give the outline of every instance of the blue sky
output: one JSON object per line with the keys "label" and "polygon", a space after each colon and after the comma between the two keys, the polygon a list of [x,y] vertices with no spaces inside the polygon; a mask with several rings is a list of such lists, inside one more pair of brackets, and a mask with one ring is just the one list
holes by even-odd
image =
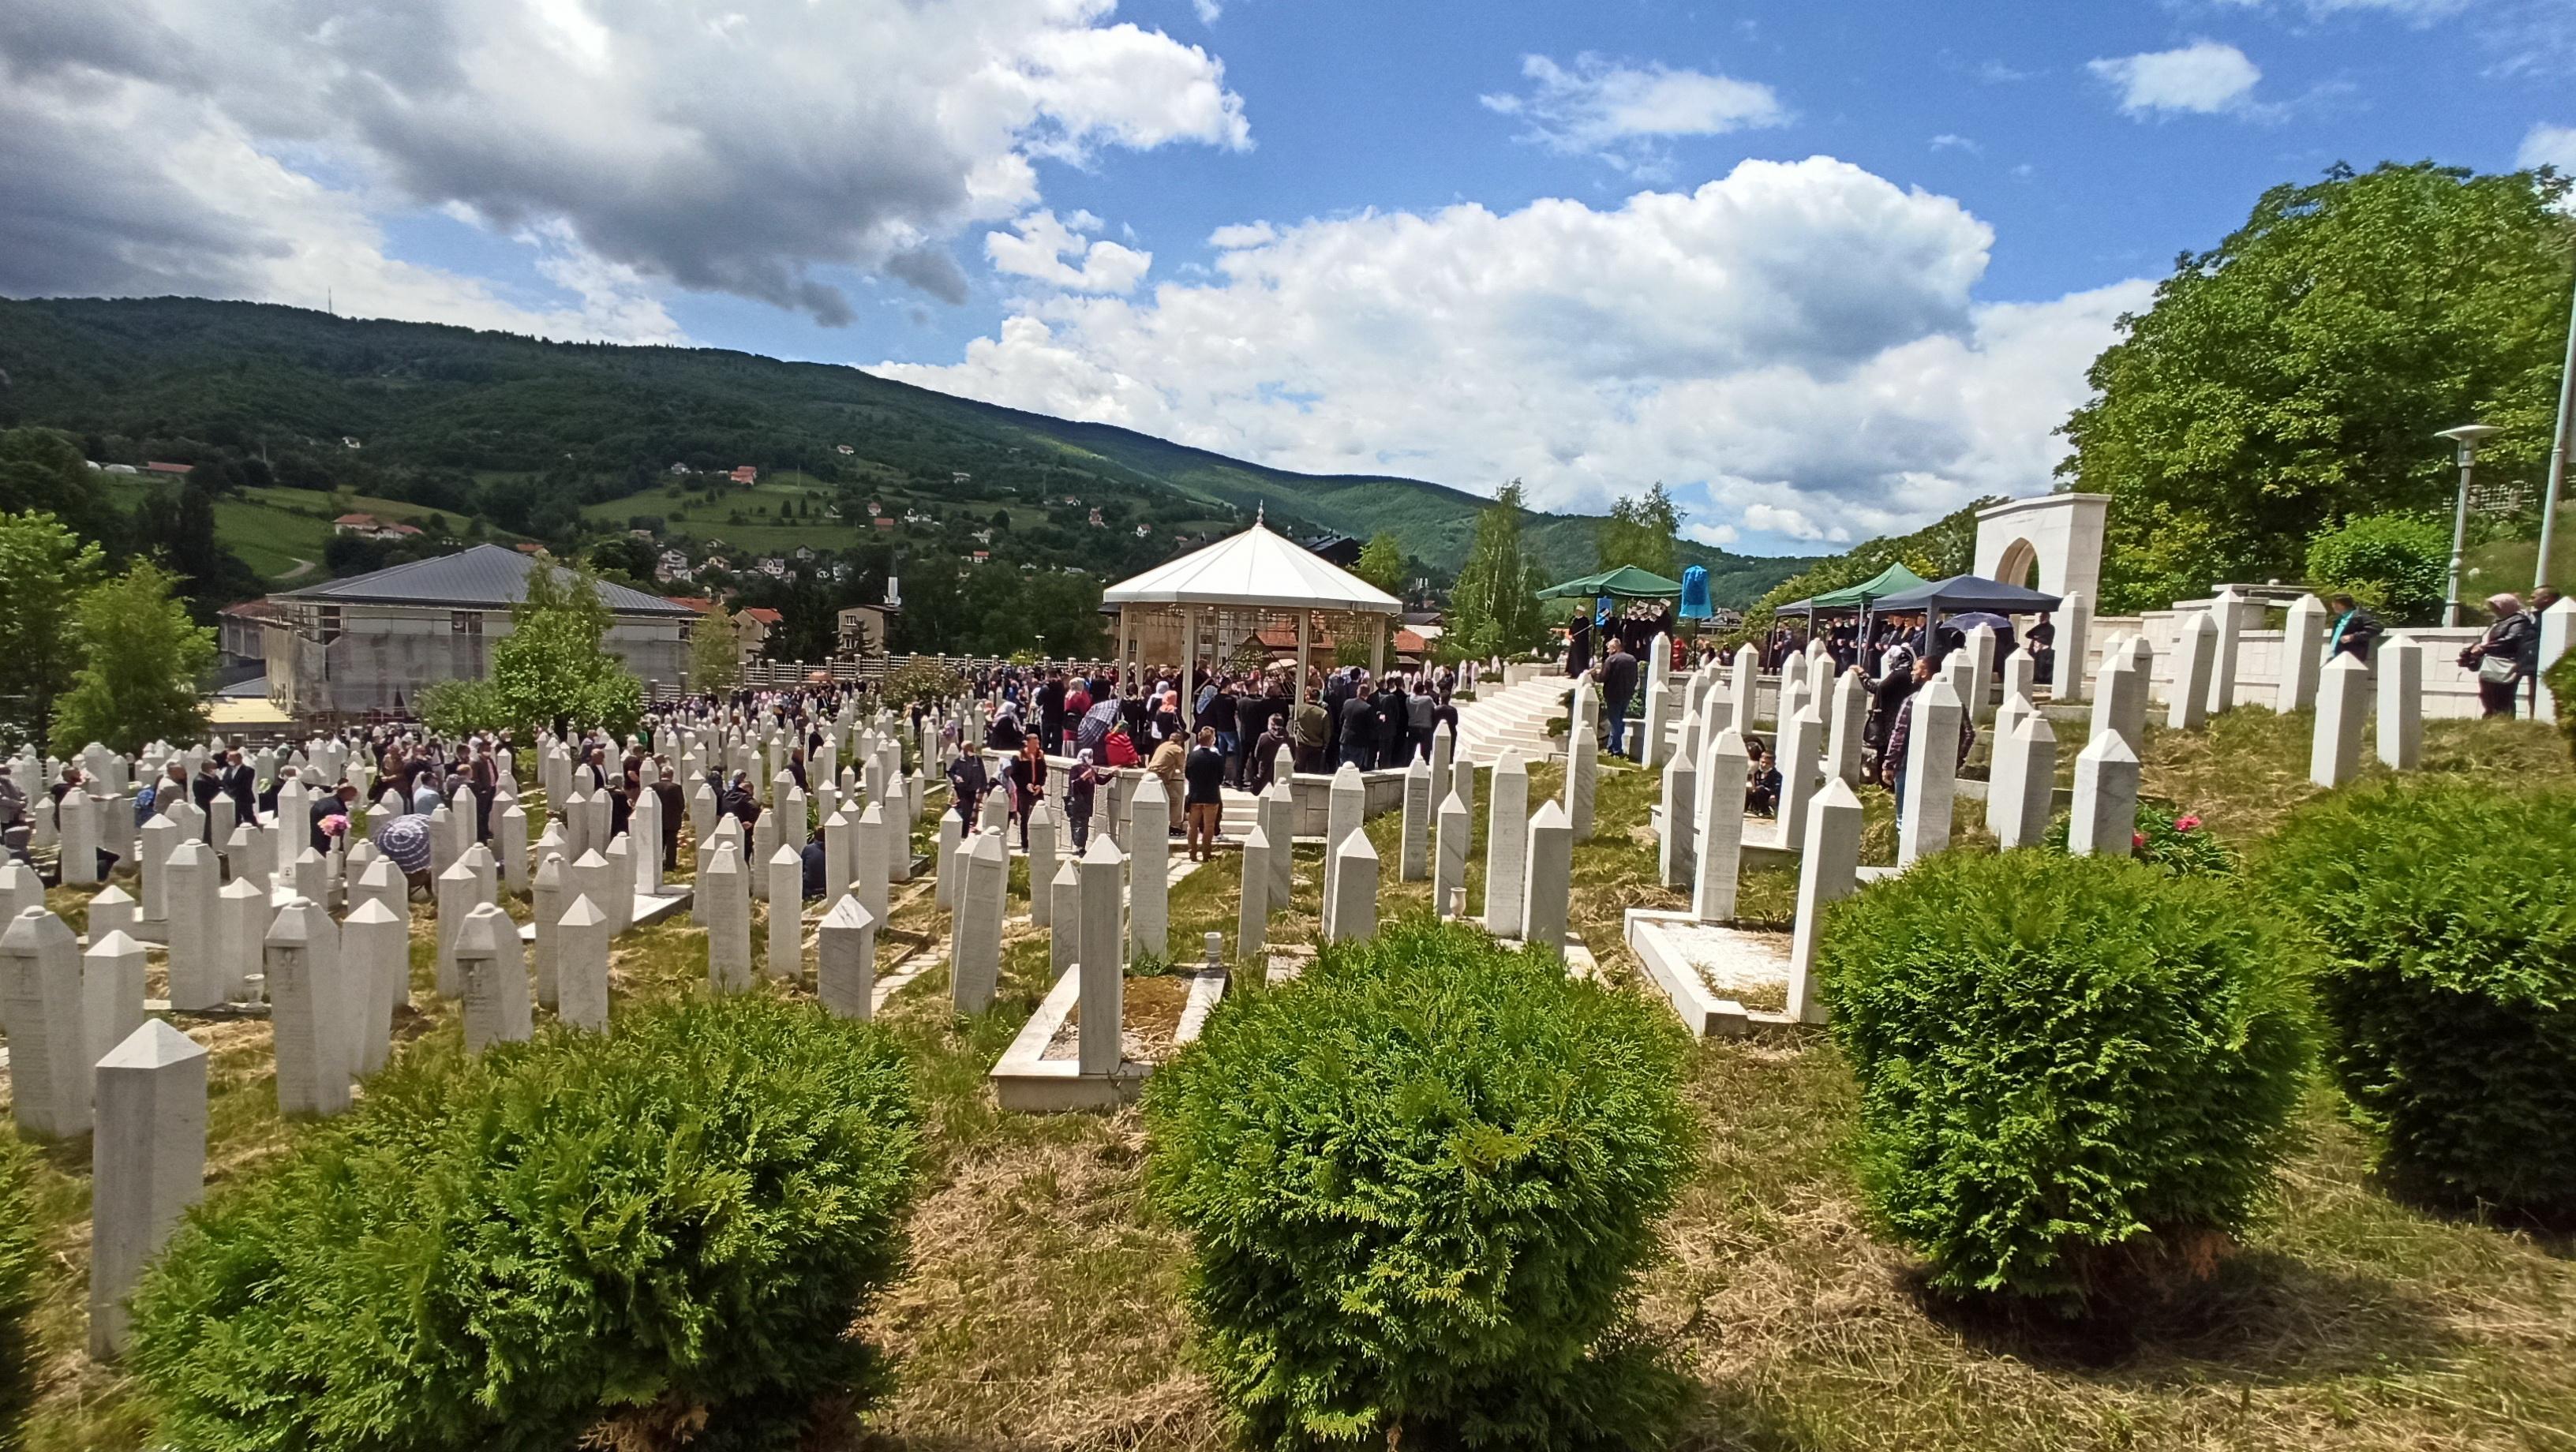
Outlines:
{"label": "blue sky", "polygon": [[867,367],[928,386],[1148,431],[1294,469],[1409,473],[1484,492],[1518,477],[1541,504],[1589,509],[1660,478],[1680,493],[1698,537],[1748,550],[1812,550],[1920,522],[1981,494],[2043,490],[2084,366],[2180,251],[2214,244],[2271,184],[2312,179],[2331,163],[2431,159],[2488,170],[2576,156],[2576,105],[2559,79],[2576,57],[2576,5],[2564,0],[2211,0],[2096,4],[1365,4],[1310,0],[1017,0],[612,6],[604,0],[434,0],[301,28],[285,10],[183,0],[35,1],[0,14],[0,210],[0,292],[232,295],[570,336],[693,343]]}

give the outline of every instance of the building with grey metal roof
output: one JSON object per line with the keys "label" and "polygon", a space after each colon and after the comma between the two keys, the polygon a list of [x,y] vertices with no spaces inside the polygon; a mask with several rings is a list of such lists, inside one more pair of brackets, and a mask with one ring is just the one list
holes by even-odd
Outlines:
{"label": "building with grey metal roof", "polygon": [[[416,709],[420,688],[440,681],[487,677],[491,647],[511,631],[510,608],[524,600],[532,571],[563,567],[513,549],[490,544],[269,596],[276,613],[263,626],[270,699],[289,714],[305,719],[384,713],[403,715]],[[604,644],[651,687],[675,691],[682,682],[693,610],[663,598],[602,580],[597,586],[612,619]]]}

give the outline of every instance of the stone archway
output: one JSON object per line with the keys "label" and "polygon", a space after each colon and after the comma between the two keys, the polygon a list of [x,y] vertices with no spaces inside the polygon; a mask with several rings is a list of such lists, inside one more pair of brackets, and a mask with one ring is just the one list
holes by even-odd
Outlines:
{"label": "stone archway", "polygon": [[2048,494],[2012,501],[1978,513],[1973,573],[2006,583],[2031,586],[2049,594],[2081,593],[2088,605],[2098,598],[2104,519],[2109,500],[2104,494]]}
{"label": "stone archway", "polygon": [[2016,538],[2004,547],[1991,577],[2006,584],[2035,589],[2040,588],[2041,577],[2039,552],[2036,546],[2025,538]]}

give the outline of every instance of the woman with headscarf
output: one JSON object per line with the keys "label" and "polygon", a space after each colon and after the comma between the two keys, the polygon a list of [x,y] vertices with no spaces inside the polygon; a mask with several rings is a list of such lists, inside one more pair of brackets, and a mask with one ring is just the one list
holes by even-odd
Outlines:
{"label": "woman with headscarf", "polygon": [[2517,595],[2507,592],[2489,597],[2485,604],[2495,619],[2479,642],[2464,649],[2460,657],[2461,667],[2474,671],[2485,717],[2514,716],[2520,684],[2529,666],[2537,661],[2537,625]]}
{"label": "woman with headscarf", "polygon": [[1027,736],[1019,720],[1017,703],[1006,699],[999,704],[986,734],[985,743],[986,749],[1015,757],[1021,750]]}

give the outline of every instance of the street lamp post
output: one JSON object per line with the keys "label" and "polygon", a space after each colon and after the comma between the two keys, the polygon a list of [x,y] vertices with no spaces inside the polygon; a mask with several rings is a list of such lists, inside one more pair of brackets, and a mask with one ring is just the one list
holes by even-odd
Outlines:
{"label": "street lamp post", "polygon": [[2455,507],[2454,529],[2446,582],[2444,624],[2454,628],[2462,622],[2460,592],[2468,502],[2477,446],[2500,431],[2499,427],[2472,423],[2439,432],[2436,436],[2454,441],[2457,445],[2460,479]]}

